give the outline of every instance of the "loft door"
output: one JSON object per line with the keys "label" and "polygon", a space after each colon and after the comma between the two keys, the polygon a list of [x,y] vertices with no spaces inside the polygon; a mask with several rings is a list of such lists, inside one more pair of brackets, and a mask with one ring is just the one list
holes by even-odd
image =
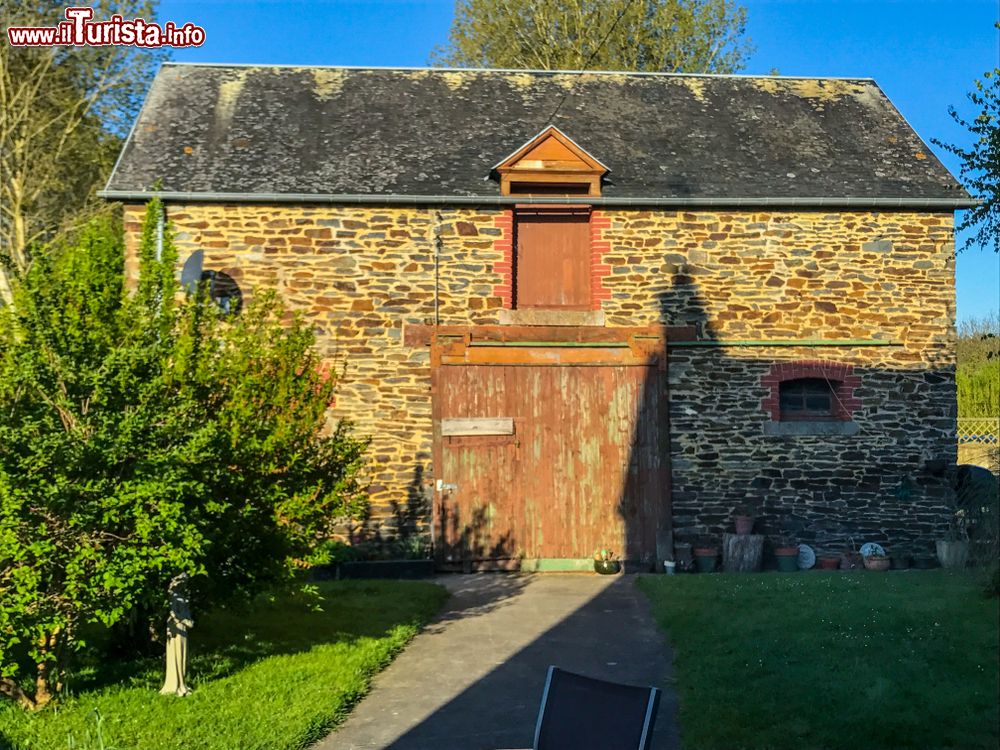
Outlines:
{"label": "loft door", "polygon": [[587,210],[559,209],[519,210],[516,214],[516,265],[515,302],[518,308],[585,310],[590,309],[591,296],[591,264],[589,214]]}

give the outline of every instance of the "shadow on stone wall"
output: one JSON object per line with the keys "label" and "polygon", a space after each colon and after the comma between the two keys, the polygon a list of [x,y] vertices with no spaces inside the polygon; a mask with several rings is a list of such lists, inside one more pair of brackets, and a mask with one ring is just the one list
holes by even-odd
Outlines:
{"label": "shadow on stone wall", "polygon": [[[823,330],[807,329],[781,310],[756,310],[734,298],[711,317],[689,267],[666,262],[654,278],[664,281],[653,293],[664,334],[673,326],[693,326],[701,346],[668,345],[668,371],[650,368],[637,398],[638,412],[630,445],[628,471],[620,498],[610,499],[624,524],[624,556],[651,569],[671,555],[673,542],[720,541],[737,507],[748,503],[756,509],[758,533],[813,545],[818,552],[840,552],[850,542],[876,541],[890,548],[903,546],[927,554],[947,527],[953,498],[948,473],[928,468],[935,463],[955,464],[955,372],[942,342],[940,361],[912,350],[893,346],[813,347],[719,347],[720,331],[763,328],[789,330],[789,338],[822,338]],[[857,435],[764,435],[771,417],[761,404],[771,391],[760,382],[775,363],[803,360],[850,363],[861,383],[854,393],[861,405],[854,414]],[[422,465],[416,465],[404,501],[392,502],[390,517],[375,524],[368,518],[357,531],[358,538],[379,541],[397,540],[405,549],[427,544],[433,494]],[[489,521],[484,511],[462,522],[455,516],[438,518],[435,538],[459,540],[441,552],[441,558],[514,557],[521,541],[507,534],[495,540],[488,537]]]}
{"label": "shadow on stone wall", "polygon": [[[874,542],[914,554],[932,554],[935,541],[945,533],[953,506],[949,468],[956,463],[954,370],[943,346],[940,365],[931,353],[895,346],[720,346],[719,322],[712,319],[694,281],[683,266],[667,267],[669,282],[654,293],[665,338],[677,326],[694,327],[697,346],[668,342],[666,370],[649,367],[636,400],[637,417],[628,450],[629,460],[620,497],[593,500],[611,503],[624,525],[623,557],[641,569],[656,570],[662,560],[674,557],[674,542],[719,544],[738,506],[754,507],[759,532],[773,543],[779,539],[812,545],[818,553],[839,553],[852,543]],[[767,434],[776,424],[762,402],[771,395],[771,386],[762,383],[775,363],[805,361],[851,365],[860,383],[853,393],[860,405],[853,414],[853,434]],[[438,518],[435,538],[454,540],[438,552],[440,560],[514,559],[522,545],[509,532],[500,537],[490,537],[491,520],[483,507],[467,519],[445,514]],[[432,500],[421,468],[416,468],[405,505],[393,505],[392,518],[384,526],[404,542],[416,534],[425,534]],[[797,339],[821,339],[823,331],[803,330],[795,320],[776,320]],[[754,314],[748,307],[734,304],[721,314]],[[581,482],[576,490],[583,495],[594,490]],[[552,393],[553,398],[573,399],[574,394]],[[589,556],[593,550],[578,549],[579,557]]]}
{"label": "shadow on stone wall", "polygon": [[[644,454],[652,426],[661,421],[664,386],[669,404],[669,445],[659,447],[669,457],[668,490],[662,504],[671,525],[657,529],[657,560],[670,556],[668,542],[719,544],[738,506],[749,505],[757,509],[756,533],[814,546],[818,552],[839,552],[849,544],[870,541],[921,554],[933,554],[934,543],[946,530],[953,505],[951,475],[956,461],[954,367],[916,361],[911,352],[895,347],[717,347],[710,343],[719,340],[693,279],[678,267],[669,286],[656,294],[662,326],[694,325],[704,346],[668,346],[668,373],[650,368],[644,387],[632,447],[634,454]],[[861,404],[852,417],[859,429],[852,435],[764,435],[764,425],[772,420],[761,404],[771,390],[760,382],[775,362],[814,360],[853,364],[862,385],[854,391]],[[617,507],[626,525],[629,555],[649,547],[639,542],[649,530],[635,529],[635,500],[646,492],[645,477],[632,473]],[[802,339],[821,339],[821,332],[799,329],[794,320],[782,322]]]}
{"label": "shadow on stone wall", "polygon": [[[462,520],[454,513],[449,514],[445,505],[438,520],[437,549],[431,549],[431,524],[433,501],[433,488],[426,480],[424,467],[419,464],[414,467],[405,501],[390,500],[389,514],[380,514],[377,520],[373,518],[370,511],[350,533],[351,543],[371,550],[378,556],[418,559],[426,559],[434,556],[440,561],[456,561],[456,569],[471,569],[469,560],[512,559],[517,555],[515,541],[508,532],[495,538],[489,534],[490,520],[487,508],[476,508],[469,519]],[[440,540],[456,540],[453,544],[443,545]]]}
{"label": "shadow on stone wall", "polygon": [[430,556],[429,523],[432,506],[432,494],[425,478],[425,470],[422,464],[416,464],[413,470],[411,479],[407,485],[405,501],[391,499],[388,514],[381,512],[378,518],[374,518],[370,506],[359,523],[351,528],[349,535],[352,544],[364,546],[380,551],[386,555],[423,559]]}

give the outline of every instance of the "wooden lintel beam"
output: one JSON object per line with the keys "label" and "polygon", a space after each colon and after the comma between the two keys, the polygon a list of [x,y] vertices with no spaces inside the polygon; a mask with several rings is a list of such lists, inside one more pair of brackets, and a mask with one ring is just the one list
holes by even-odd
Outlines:
{"label": "wooden lintel beam", "polygon": [[638,366],[656,366],[660,361],[660,357],[655,354],[638,353],[630,348],[593,348],[535,347],[531,348],[509,347],[469,347],[460,353],[454,350],[442,352],[440,365],[523,365]]}
{"label": "wooden lintel beam", "polygon": [[560,326],[502,326],[498,325],[478,326],[444,325],[404,325],[403,344],[411,347],[431,345],[435,336],[466,338],[473,343],[478,341],[513,342],[523,341],[540,342],[611,342],[627,344],[632,340],[689,341],[696,339],[694,326],[666,326],[658,325],[634,327]]}

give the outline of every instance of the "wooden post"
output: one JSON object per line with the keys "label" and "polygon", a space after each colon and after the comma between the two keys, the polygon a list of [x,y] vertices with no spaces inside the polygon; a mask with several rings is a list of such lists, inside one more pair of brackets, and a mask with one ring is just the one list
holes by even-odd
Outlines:
{"label": "wooden post", "polygon": [[761,569],[763,550],[764,535],[740,535],[725,533],[723,537],[723,566],[725,572],[755,572]]}

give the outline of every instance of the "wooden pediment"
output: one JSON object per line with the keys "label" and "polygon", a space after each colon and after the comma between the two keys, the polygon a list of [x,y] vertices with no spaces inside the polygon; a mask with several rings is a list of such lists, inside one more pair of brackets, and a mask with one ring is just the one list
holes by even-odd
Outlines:
{"label": "wooden pediment", "polygon": [[500,175],[501,195],[570,195],[599,196],[601,192],[601,179],[609,170],[601,162],[591,155],[555,126],[549,126],[493,168]]}

